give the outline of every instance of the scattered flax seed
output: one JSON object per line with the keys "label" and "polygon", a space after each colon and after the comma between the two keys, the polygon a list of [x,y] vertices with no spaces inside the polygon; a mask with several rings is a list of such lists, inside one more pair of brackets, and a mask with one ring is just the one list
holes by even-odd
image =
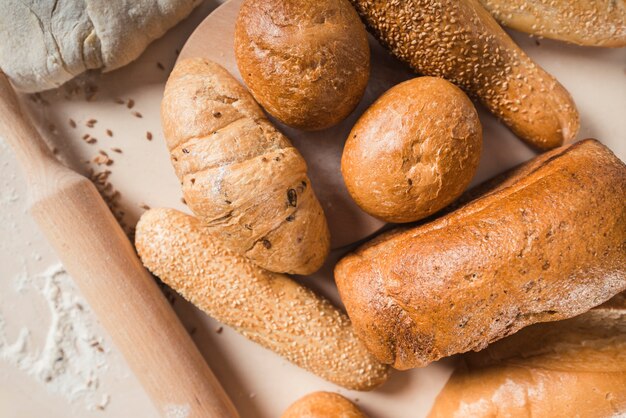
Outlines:
{"label": "scattered flax seed", "polygon": [[105,151],[101,150],[100,150],[98,154],[94,157],[93,157],[91,161],[96,164],[99,165],[104,165],[109,166],[113,164],[114,162],[108,155]]}
{"label": "scattered flax seed", "polygon": [[180,197],[182,198],[180,199],[183,204],[187,205],[186,201],[184,197]]}
{"label": "scattered flax seed", "polygon": [[88,134],[83,135],[82,139],[85,140],[89,138],[90,136],[90,134],[86,133]]}
{"label": "scattered flax seed", "polygon": [[114,101],[117,105],[118,104],[122,105],[126,103],[123,99],[119,98],[115,98]]}
{"label": "scattered flax seed", "polygon": [[134,116],[138,118],[142,118],[142,114],[140,112],[134,111],[132,112],[133,116]]}
{"label": "scattered flax seed", "polygon": [[70,117],[69,122],[70,127],[74,128],[78,127],[77,126],[76,122],[72,119]]}
{"label": "scattered flax seed", "polygon": [[53,123],[49,123],[48,126],[48,131],[54,135],[55,135],[59,132],[58,131],[56,127]]}
{"label": "scattered flax seed", "polygon": [[130,99],[129,99],[127,103],[127,107],[128,109],[132,109],[133,108],[135,103],[134,100]]}
{"label": "scattered flax seed", "polygon": [[221,326],[217,328],[216,331],[217,334],[221,334],[223,331],[223,327]]}
{"label": "scattered flax seed", "polygon": [[148,131],[147,133],[146,131],[146,139],[150,141],[154,138],[153,137],[152,133]]}
{"label": "scattered flax seed", "polygon": [[90,128],[93,128],[97,122],[97,120],[95,119],[90,119],[86,122],[86,126]]}
{"label": "scattered flax seed", "polygon": [[97,138],[91,137],[89,137],[85,142],[89,144],[95,144],[97,142]]}
{"label": "scattered flax seed", "polygon": [[57,155],[59,152],[58,148],[54,147],[53,146],[52,151],[53,155]]}
{"label": "scattered flax seed", "polygon": [[106,131],[107,136],[112,137],[113,137],[113,133],[112,130],[108,129]]}
{"label": "scattered flax seed", "polygon": [[144,203],[142,203],[138,206],[141,208],[145,210],[150,210],[150,206]]}
{"label": "scattered flax seed", "polygon": [[115,147],[110,149],[112,150],[111,151],[121,154],[122,152],[123,151],[119,148]]}
{"label": "scattered flax seed", "polygon": [[157,62],[156,64],[157,68],[159,68],[161,70],[165,70],[165,68],[161,62]]}

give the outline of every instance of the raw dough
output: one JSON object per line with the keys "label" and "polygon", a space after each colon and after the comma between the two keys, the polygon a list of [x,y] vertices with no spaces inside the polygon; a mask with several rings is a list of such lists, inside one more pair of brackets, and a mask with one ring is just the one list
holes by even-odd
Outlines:
{"label": "raw dough", "polygon": [[79,74],[89,69],[113,70],[127,64],[138,57],[150,42],[161,36],[171,27],[186,17],[202,0],[3,0],[0,5],[0,67],[9,77],[17,89],[27,92],[34,92],[57,87]]}

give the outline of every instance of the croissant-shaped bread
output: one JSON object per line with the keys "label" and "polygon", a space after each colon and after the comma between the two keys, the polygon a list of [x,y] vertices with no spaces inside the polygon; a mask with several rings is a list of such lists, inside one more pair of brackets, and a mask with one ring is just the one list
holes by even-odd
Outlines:
{"label": "croissant-shaped bread", "polygon": [[188,206],[209,228],[212,234],[226,247],[246,257],[267,270],[297,274],[309,274],[321,267],[329,251],[330,237],[325,215],[314,193],[308,176],[306,163],[296,148],[266,118],[263,112],[247,90],[221,66],[205,59],[195,58],[179,62],[173,70],[165,88],[161,114],[164,132],[174,168],[182,184],[183,194]]}

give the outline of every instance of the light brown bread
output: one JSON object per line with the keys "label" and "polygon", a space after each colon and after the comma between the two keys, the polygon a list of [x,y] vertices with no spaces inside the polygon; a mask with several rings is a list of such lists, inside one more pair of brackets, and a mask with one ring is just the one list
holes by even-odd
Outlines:
{"label": "light brown bread", "polygon": [[482,348],[533,323],[560,320],[580,314],[626,289],[626,166],[604,146],[595,140],[586,140],[542,155],[521,168],[481,197],[434,221],[417,227],[392,232],[377,238],[342,259],[335,268],[335,276],[341,297],[358,335],[380,360],[400,369],[423,366],[442,357]]}
{"label": "light brown bread", "polygon": [[367,418],[356,405],[344,397],[338,394],[329,392],[314,392],[300,399],[292,404],[281,416],[281,418]]}
{"label": "light brown bread", "polygon": [[460,89],[444,79],[431,77],[422,77],[407,81],[393,87],[382,96],[362,115],[353,128],[345,144],[341,162],[341,171],[348,190],[358,205],[369,214],[388,222],[412,222],[431,215],[449,204],[463,192],[473,177],[478,166],[482,144],[482,130],[477,112],[470,100]]}
{"label": "light brown bread", "polygon": [[370,65],[370,51],[365,28],[348,0],[245,0],[240,8],[235,31],[235,51],[238,67],[246,84],[258,102],[272,115],[288,125],[305,130],[319,130],[335,125],[348,116],[357,105],[362,97],[368,82]]}
{"label": "light brown bread", "polygon": [[508,338],[499,341],[482,351],[464,356],[461,366],[457,369],[438,397],[429,416],[433,418],[472,417],[478,418],[495,416],[548,418],[559,417],[576,417],[603,418],[623,416],[626,412],[626,304],[623,297],[610,304],[606,304],[577,317],[562,321],[533,325]]}
{"label": "light brown bread", "polygon": [[502,24],[514,29],[536,35],[586,46],[615,47],[621,47],[626,46],[626,0],[480,0],[484,7]]}
{"label": "light brown bread", "polygon": [[369,390],[386,381],[388,369],[374,358],[357,338],[347,316],[323,298],[284,275],[263,270],[245,258],[223,247],[196,218],[171,209],[152,209],[143,214],[136,228],[136,247],[144,265],[164,282],[216,320],[230,326],[246,337],[275,352],[295,364],[333,383],[355,390]]}
{"label": "light brown bread", "polygon": [[351,0],[374,35],[396,56],[421,74],[446,78],[477,98],[518,136],[532,146],[543,150],[556,147],[575,138],[579,128],[579,116],[571,96],[559,82],[530,59],[511,39],[477,0],[415,0],[397,1],[375,0]]}
{"label": "light brown bread", "polygon": [[309,274],[321,267],[329,251],[330,237],[326,219],[308,178],[306,163],[298,151],[267,119],[250,94],[221,66],[205,59],[195,58],[181,61],[175,66],[166,84],[161,112],[163,127],[173,166],[182,184],[184,197],[189,207],[207,226],[210,233],[227,247],[271,271],[301,274]]}

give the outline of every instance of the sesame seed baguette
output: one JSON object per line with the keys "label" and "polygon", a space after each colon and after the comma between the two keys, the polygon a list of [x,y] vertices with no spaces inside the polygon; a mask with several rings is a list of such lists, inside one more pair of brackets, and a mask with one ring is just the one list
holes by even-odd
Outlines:
{"label": "sesame seed baguette", "polygon": [[161,111],[163,129],[175,171],[181,182],[184,197],[191,210],[208,226],[211,233],[228,248],[245,256],[260,266],[272,271],[299,274],[310,274],[320,268],[329,252],[330,236],[325,215],[308,179],[306,162],[291,142],[272,125],[251,95],[228,71],[216,63],[199,57],[178,62],[167,81]]}
{"label": "sesame seed baguette", "polygon": [[514,29],[532,34],[585,46],[614,47],[621,47],[626,46],[626,0],[621,0],[480,0],[484,7],[502,24]]}
{"label": "sesame seed baguette", "polygon": [[559,82],[530,59],[512,40],[477,0],[416,0],[396,1],[374,0],[351,0],[373,34],[397,57],[421,74],[446,78],[479,100],[518,136],[533,147],[543,150],[554,148],[574,139],[579,129],[579,116],[571,96]]}
{"label": "sesame seed baguette", "polygon": [[136,228],[136,248],[145,266],[188,300],[217,320],[234,328],[237,332],[282,356],[293,363],[333,383],[354,390],[369,390],[383,383],[387,379],[388,368],[377,361],[357,338],[347,316],[325,299],[284,275],[263,270],[245,258],[225,248],[209,234],[206,227],[196,218],[171,209],[152,209],[143,214]]}

